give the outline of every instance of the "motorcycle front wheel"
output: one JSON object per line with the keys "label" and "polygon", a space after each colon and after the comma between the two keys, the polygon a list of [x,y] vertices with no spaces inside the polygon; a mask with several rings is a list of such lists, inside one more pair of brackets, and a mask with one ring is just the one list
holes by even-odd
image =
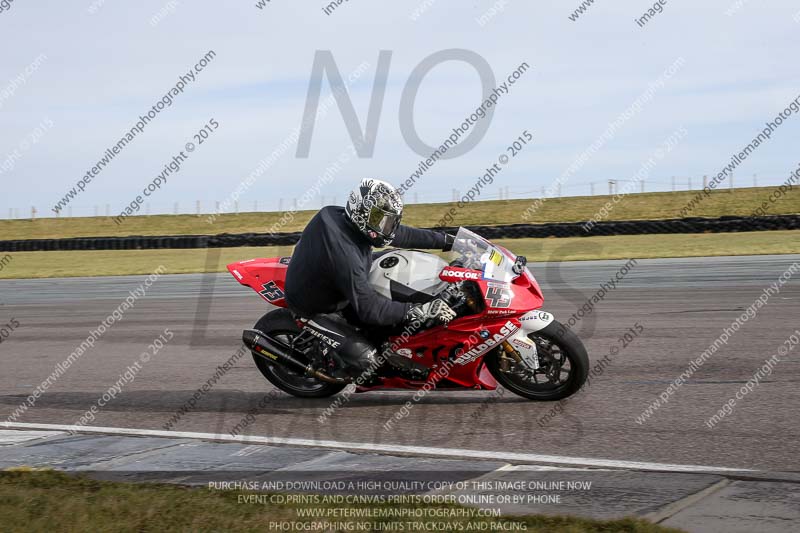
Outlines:
{"label": "motorcycle front wheel", "polygon": [[536,343],[540,368],[532,371],[522,364],[504,356],[502,348],[496,349],[486,357],[485,362],[491,374],[503,387],[520,396],[536,401],[556,401],[570,396],[580,389],[588,377],[589,367],[588,355],[583,344],[575,334],[555,320],[543,329],[530,334],[529,338]]}

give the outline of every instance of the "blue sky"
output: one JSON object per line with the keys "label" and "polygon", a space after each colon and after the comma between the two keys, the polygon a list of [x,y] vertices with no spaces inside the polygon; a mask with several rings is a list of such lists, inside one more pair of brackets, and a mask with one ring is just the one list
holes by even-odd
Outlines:
{"label": "blue sky", "polygon": [[[193,83],[71,202],[74,214],[119,213],[212,117],[221,125],[149,201],[150,212],[194,211],[198,199],[205,213],[227,197],[301,122],[315,50],[330,50],[344,76],[366,61],[370,66],[348,92],[364,127],[380,49],[393,52],[373,157],[349,159],[322,192],[325,203],[338,202],[361,176],[381,177],[399,184],[416,169],[420,157],[404,143],[398,120],[400,96],[414,67],[431,54],[450,47],[472,50],[487,60],[499,82],[524,61],[532,67],[500,102],[485,136],[473,150],[458,158],[439,162],[414,189],[419,201],[449,201],[452,189],[466,191],[525,129],[532,133],[535,141],[509,162],[483,197],[497,197],[500,187],[508,187],[513,197],[530,196],[547,187],[678,57],[686,63],[564,186],[564,194],[587,194],[590,181],[605,191],[607,179],[629,180],[669,134],[682,127],[689,133],[647,176],[647,189],[668,189],[672,175],[699,184],[702,174],[714,175],[790,102],[800,96],[800,70],[796,68],[800,44],[797,2],[779,0],[764,6],[748,0],[710,0],[699,3],[671,2],[643,28],[633,21],[648,7],[642,2],[598,0],[573,23],[568,17],[580,2],[511,0],[376,2],[349,0],[329,15],[322,13],[324,2],[273,0],[261,11],[251,2],[94,0],[100,8],[89,14],[92,3],[16,0],[0,16],[0,184],[0,218],[16,207],[23,217],[36,205],[40,216],[52,216],[51,207],[89,170],[112,144],[210,49],[218,54]],[[296,159],[293,147],[252,184],[241,198],[239,210],[277,208],[282,197],[284,209],[304,194],[350,143],[342,116],[335,107],[316,125],[308,159]],[[430,144],[439,144],[480,102],[481,93],[476,71],[462,62],[441,63],[424,80],[414,107],[418,134]],[[735,183],[751,185],[757,172],[759,184],[780,184],[798,164],[799,117],[793,116],[737,170]],[[5,89],[42,53],[46,58],[11,94]],[[498,12],[482,27],[476,20],[494,6]],[[154,27],[149,22],[162,8],[166,14]],[[45,119],[53,126],[35,133]],[[414,21],[414,9],[425,7],[424,12]],[[319,207],[318,197],[304,207]],[[324,81],[323,98],[331,91]],[[738,12],[725,13],[741,2]]]}

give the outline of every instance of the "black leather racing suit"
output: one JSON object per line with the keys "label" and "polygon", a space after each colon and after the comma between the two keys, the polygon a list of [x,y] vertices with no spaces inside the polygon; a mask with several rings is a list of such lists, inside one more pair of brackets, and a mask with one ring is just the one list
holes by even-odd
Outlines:
{"label": "black leather racing suit", "polygon": [[[286,274],[285,295],[289,308],[302,317],[309,319],[308,326],[316,330],[318,337],[336,350],[348,364],[362,372],[374,361],[375,349],[371,342],[343,317],[367,326],[393,326],[402,322],[412,304],[392,301],[374,290],[368,281],[372,260],[372,246],[368,239],[347,219],[343,207],[329,206],[320,210],[307,225],[294,251]],[[444,249],[446,244],[445,234],[430,230],[424,230],[400,225],[391,245],[399,248]]]}

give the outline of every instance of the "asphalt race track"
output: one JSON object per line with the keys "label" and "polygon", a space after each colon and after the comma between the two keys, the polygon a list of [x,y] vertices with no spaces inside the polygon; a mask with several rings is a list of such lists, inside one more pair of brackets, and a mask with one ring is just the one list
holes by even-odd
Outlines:
{"label": "asphalt race track", "polygon": [[[584,340],[594,362],[609,354],[606,364],[582,393],[560,404],[535,403],[497,392],[433,392],[417,403],[388,432],[382,426],[415,393],[400,391],[354,395],[324,423],[317,421],[331,399],[309,401],[274,393],[258,406],[271,387],[258,372],[247,353],[171,429],[226,434],[250,412],[253,421],[243,432],[250,435],[514,452],[779,471],[797,471],[800,434],[797,423],[800,410],[800,349],[795,349],[713,429],[704,422],[721,408],[799,326],[800,304],[798,280],[791,279],[723,346],[642,425],[635,418],[769,286],[800,256],[775,256],[642,260],[574,328]],[[16,422],[74,424],[166,328],[176,334],[99,413],[90,426],[162,429],[169,419],[240,347],[240,330],[251,326],[267,308],[260,298],[226,274],[163,276],[41,398]],[[125,277],[0,281],[0,324],[15,318],[20,324],[0,346],[0,421],[5,419],[146,277]],[[604,261],[531,265],[545,292],[545,308],[564,322],[626,262]],[[638,323],[642,333],[623,347],[619,339]]]}

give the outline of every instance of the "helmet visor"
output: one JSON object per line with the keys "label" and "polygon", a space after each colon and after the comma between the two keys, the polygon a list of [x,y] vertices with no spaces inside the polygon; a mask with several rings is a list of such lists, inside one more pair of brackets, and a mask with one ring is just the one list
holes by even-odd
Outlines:
{"label": "helmet visor", "polygon": [[400,224],[402,215],[393,212],[387,211],[377,206],[373,206],[370,211],[367,224],[369,228],[386,237],[393,235]]}

